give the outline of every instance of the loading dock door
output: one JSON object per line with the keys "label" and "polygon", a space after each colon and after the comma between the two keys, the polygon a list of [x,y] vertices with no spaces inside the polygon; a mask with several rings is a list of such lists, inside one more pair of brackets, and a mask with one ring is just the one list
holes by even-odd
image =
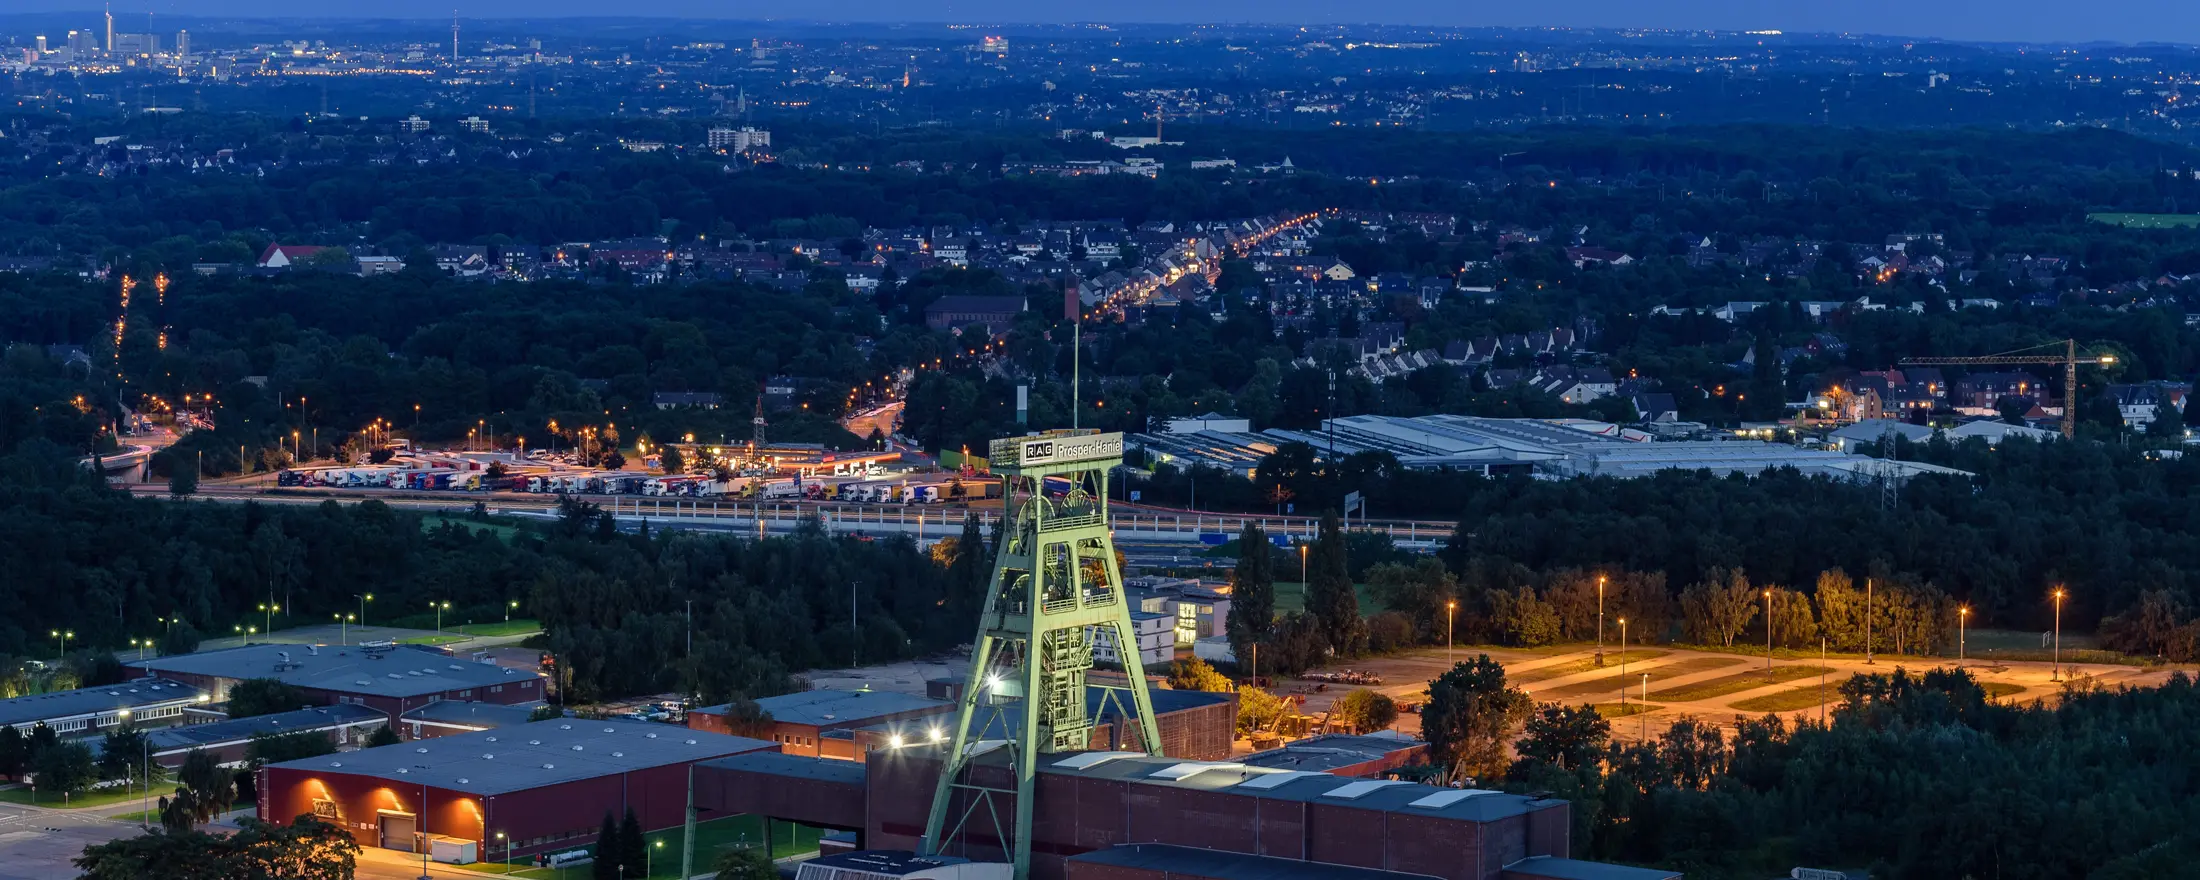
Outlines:
{"label": "loading dock door", "polygon": [[384,813],[379,814],[380,832],[380,844],[382,848],[406,852],[414,852],[416,839],[416,817],[410,814]]}

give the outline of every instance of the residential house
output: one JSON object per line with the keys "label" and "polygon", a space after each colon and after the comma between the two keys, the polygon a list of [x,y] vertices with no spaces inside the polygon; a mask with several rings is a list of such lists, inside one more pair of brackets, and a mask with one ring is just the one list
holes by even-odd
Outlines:
{"label": "residential house", "polygon": [[293,267],[323,250],[321,246],[271,244],[264,250],[257,263],[258,267],[276,269]]}
{"label": "residential house", "polygon": [[722,398],[720,394],[713,392],[656,392],[653,396],[653,404],[660,410],[683,408],[716,409],[721,406]]}

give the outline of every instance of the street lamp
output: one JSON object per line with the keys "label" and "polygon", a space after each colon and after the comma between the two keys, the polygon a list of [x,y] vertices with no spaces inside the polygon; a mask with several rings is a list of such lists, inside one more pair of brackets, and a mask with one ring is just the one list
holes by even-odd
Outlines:
{"label": "street lamp", "polygon": [[249,635],[244,627],[240,625],[233,625],[233,631],[237,633],[243,640],[243,644],[249,646]]}
{"label": "street lamp", "polygon": [[359,603],[358,620],[362,626],[366,626],[365,611],[365,604],[372,601],[375,597],[370,593],[364,594],[354,594]]}
{"label": "street lamp", "polygon": [[1624,616],[1617,619],[1622,632],[1622,648],[1620,654],[1622,670],[1620,678],[1622,686],[1620,694],[1620,702],[1623,710],[1625,703],[1625,694],[1624,679],[1627,673],[1626,669],[1627,663],[1626,657],[1627,653],[1627,620]]}
{"label": "street lamp", "polygon": [[1596,665],[1602,667],[1605,663],[1603,638],[1604,634],[1604,606],[1605,592],[1607,577],[1603,574],[1599,574],[1597,584],[1598,608],[1598,643],[1596,655]]}
{"label": "street lamp", "polygon": [[440,635],[443,630],[443,612],[450,608],[450,604],[447,600],[442,602],[431,602],[431,607],[437,612],[437,630]]}
{"label": "street lamp", "polygon": [[1771,605],[1772,597],[1772,592],[1768,589],[1762,592],[1765,600],[1765,624],[1767,631],[1767,668],[1768,680],[1773,677],[1773,626]]}
{"label": "street lamp", "polygon": [[508,624],[511,618],[511,612],[516,609],[519,603],[516,599],[508,602],[505,615],[505,620]]}
{"label": "street lamp", "polygon": [[1457,604],[1455,600],[1447,601],[1447,666],[1455,666],[1456,664],[1453,658],[1453,623]]}
{"label": "street lamp", "polygon": [[653,861],[655,851],[664,847],[664,841],[658,838],[650,849],[645,864],[647,872],[644,877],[654,876]]}
{"label": "street lamp", "polygon": [[1967,620],[1970,610],[1967,606],[1960,606],[1958,610],[1959,620],[1959,667],[1965,661],[1965,647],[1967,632]]}
{"label": "street lamp", "polygon": [[348,624],[353,620],[353,614],[349,613],[342,613],[340,614],[332,614],[332,617],[338,621],[340,625],[340,644],[348,645]]}
{"label": "street lamp", "polygon": [[50,634],[59,640],[60,644],[60,649],[57,655],[57,663],[64,662],[66,653],[66,644],[67,640],[74,637],[73,631],[69,630],[54,630]]}
{"label": "street lamp", "polygon": [[279,605],[271,603],[264,603],[259,606],[259,610],[263,610],[263,626],[272,633],[272,614],[280,610]]}
{"label": "street lamp", "polygon": [[2058,587],[2053,593],[2054,603],[2054,640],[2053,644],[2054,668],[2054,681],[2061,681],[2059,654],[2060,611],[2066,594],[2062,588]]}
{"label": "street lamp", "polygon": [[1308,545],[1302,542],[1299,546],[1302,564],[1302,589],[1307,580],[1307,557]]}

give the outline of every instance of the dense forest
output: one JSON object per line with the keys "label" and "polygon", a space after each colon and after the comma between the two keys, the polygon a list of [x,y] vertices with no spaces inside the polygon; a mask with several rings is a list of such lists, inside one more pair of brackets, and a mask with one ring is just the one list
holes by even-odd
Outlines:
{"label": "dense forest", "polygon": [[89,481],[68,460],[27,450],[0,458],[9,490],[0,496],[0,552],[9,587],[0,593],[0,654],[51,657],[62,648],[45,630],[64,625],[74,634],[68,650],[111,650],[135,638],[159,638],[162,652],[193,650],[200,639],[263,623],[258,605],[279,604],[276,627],[329,622],[336,614],[365,612],[369,624],[433,626],[432,603],[448,602],[447,625],[501,619],[511,601],[544,623],[566,698],[576,700],[659,691],[690,692],[712,701],[777,693],[793,687],[792,671],[854,659],[880,661],[941,650],[968,639],[984,574],[982,538],[921,553],[906,537],[874,541],[828,536],[817,530],[760,541],[693,533],[622,532],[603,511],[575,502],[549,527],[525,527],[507,537],[467,521],[432,522],[374,501],[309,506],[136,498]]}

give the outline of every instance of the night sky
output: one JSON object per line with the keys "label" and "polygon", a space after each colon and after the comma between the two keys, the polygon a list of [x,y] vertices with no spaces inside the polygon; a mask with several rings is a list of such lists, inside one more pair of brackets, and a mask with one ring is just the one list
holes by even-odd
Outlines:
{"label": "night sky", "polygon": [[[1754,29],[1896,35],[1991,41],[2087,41],[2200,43],[2200,0],[1690,0],[1545,0],[1500,3],[1487,0],[1063,0],[622,0],[122,0],[113,4],[118,13],[147,11],[169,15],[314,16],[447,18],[455,6],[462,16],[481,18],[613,15],[833,21],[1124,22],[1391,23],[1441,25],[1655,27],[1735,30]],[[100,3],[81,0],[7,0],[3,5],[19,11],[98,10]]]}

